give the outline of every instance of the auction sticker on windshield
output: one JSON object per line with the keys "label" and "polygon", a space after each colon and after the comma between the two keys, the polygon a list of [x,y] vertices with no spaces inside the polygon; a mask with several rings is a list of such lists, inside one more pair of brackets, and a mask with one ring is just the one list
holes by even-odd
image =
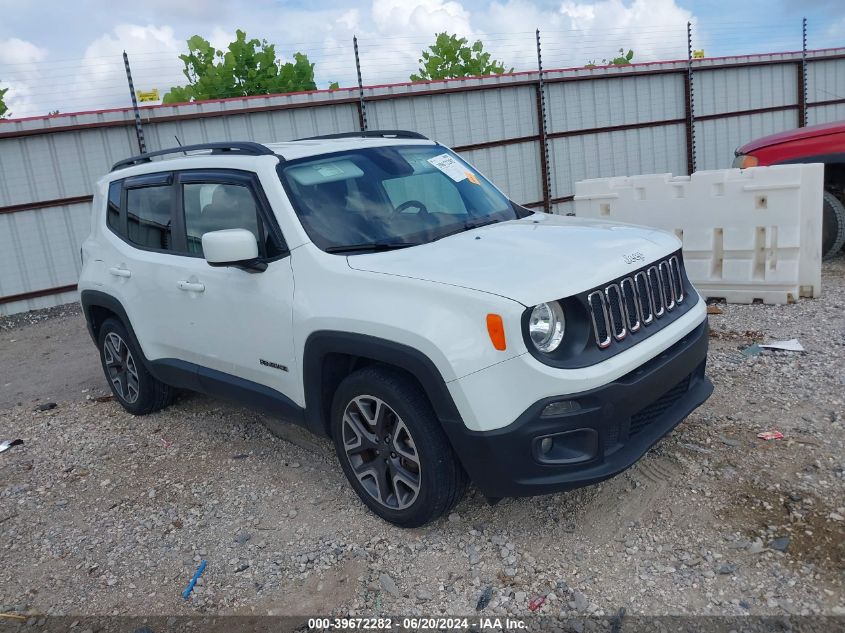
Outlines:
{"label": "auction sticker on windshield", "polygon": [[467,177],[466,167],[460,163],[447,153],[444,153],[428,159],[428,162],[452,179],[453,181],[458,182],[465,180]]}

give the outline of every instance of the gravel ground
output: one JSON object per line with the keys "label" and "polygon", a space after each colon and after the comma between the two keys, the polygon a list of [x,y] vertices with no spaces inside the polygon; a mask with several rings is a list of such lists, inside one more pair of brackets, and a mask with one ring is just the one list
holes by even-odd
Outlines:
{"label": "gravel ground", "polygon": [[[135,419],[107,397],[94,353],[85,366],[73,359],[46,384],[37,382],[43,353],[77,357],[66,350],[91,346],[78,310],[0,320],[0,378],[7,404],[0,408],[0,439],[21,437],[25,442],[0,455],[0,610],[31,614],[470,614],[488,596],[482,614],[526,616],[532,600],[546,599],[536,613],[612,615],[624,606],[628,614],[845,614],[845,427],[845,257],[824,265],[824,297],[787,306],[723,305],[713,317],[708,371],[717,388],[711,399],[629,471],[600,485],[552,496],[505,500],[491,508],[473,489],[452,515],[420,530],[399,530],[369,514],[347,486],[329,443],[287,426],[274,427],[283,437],[272,435],[253,412],[199,395],[185,394],[169,410]],[[806,353],[767,352],[749,358],[739,351],[754,342],[798,337]],[[180,595],[201,559],[209,565],[189,601]],[[776,428],[786,438],[763,442],[756,433]],[[14,346],[21,340],[34,348],[24,354]],[[36,410],[50,400],[56,408]]]}

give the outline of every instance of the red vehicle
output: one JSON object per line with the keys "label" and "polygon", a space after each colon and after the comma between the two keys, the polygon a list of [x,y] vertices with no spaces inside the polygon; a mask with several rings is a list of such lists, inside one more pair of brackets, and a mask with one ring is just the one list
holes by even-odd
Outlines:
{"label": "red vehicle", "polygon": [[793,163],[825,163],[822,239],[822,257],[827,259],[837,254],[845,243],[845,157],[845,120],[831,123],[810,126],[766,136],[743,145],[735,151],[734,167],[742,168]]}

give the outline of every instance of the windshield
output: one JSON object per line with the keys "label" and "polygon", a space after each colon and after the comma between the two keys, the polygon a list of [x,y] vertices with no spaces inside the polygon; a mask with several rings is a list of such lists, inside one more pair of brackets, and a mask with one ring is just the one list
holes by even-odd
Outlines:
{"label": "windshield", "polygon": [[281,174],[296,211],[311,240],[319,247],[330,252],[366,252],[370,250],[397,248],[428,242],[485,224],[519,217],[516,207],[473,168],[452,152],[441,146],[413,145],[365,148],[283,163]]}

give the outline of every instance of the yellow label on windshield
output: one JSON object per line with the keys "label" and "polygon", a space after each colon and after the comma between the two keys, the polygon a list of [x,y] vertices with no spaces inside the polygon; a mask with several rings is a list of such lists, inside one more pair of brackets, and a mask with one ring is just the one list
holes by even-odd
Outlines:
{"label": "yellow label on windshield", "polygon": [[472,183],[476,185],[480,185],[480,182],[474,174],[468,171],[466,173],[467,180]]}

